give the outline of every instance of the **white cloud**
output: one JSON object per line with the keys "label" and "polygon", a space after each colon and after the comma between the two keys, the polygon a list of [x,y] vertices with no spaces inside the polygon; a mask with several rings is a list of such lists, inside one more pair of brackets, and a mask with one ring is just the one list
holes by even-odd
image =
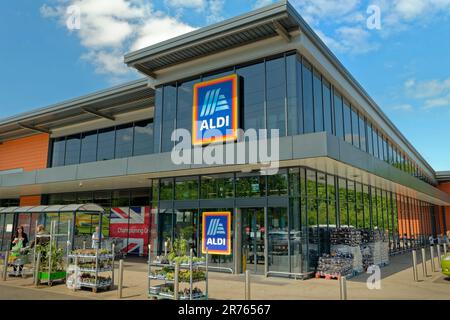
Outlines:
{"label": "white cloud", "polygon": [[160,18],[150,20],[140,27],[138,31],[137,38],[131,46],[131,50],[138,50],[147,46],[169,39],[174,37],[194,30],[194,28],[175,19],[170,17],[165,16]]}
{"label": "white cloud", "polygon": [[409,96],[417,99],[422,100],[423,105],[423,109],[431,109],[437,107],[441,107],[450,106],[450,78],[445,79],[435,79],[420,81],[413,79],[409,79],[404,83],[405,93]]}
{"label": "white cloud", "polygon": [[176,8],[184,8],[197,9],[199,10],[204,9],[206,4],[206,0],[165,0],[166,5]]}
{"label": "white cloud", "polygon": [[[407,30],[412,27],[422,27],[427,24],[450,14],[450,0],[342,0],[338,1],[324,0],[291,0],[291,2],[305,19],[321,37],[334,50],[341,52],[366,53],[378,48],[376,37],[384,37]],[[369,15],[366,11],[369,5],[378,5],[381,10],[381,30],[368,30],[366,22]],[[358,41],[354,46],[354,51],[349,44],[350,39]],[[319,30],[332,30],[325,33]]]}
{"label": "white cloud", "polygon": [[439,96],[450,92],[450,78],[440,80],[442,79],[437,79],[427,80],[418,82],[414,79],[408,79],[404,85],[407,90],[409,94],[413,95],[416,98],[435,98]]}
{"label": "white cloud", "polygon": [[[129,76],[133,71],[125,66],[123,62],[123,54],[165,40],[193,30],[194,28],[182,22],[175,18],[154,10],[150,2],[146,0],[58,0],[59,4],[52,7],[44,4],[40,9],[42,17],[49,18],[56,18],[62,26],[66,26],[66,8],[75,5],[80,9],[81,29],[70,31],[79,38],[81,45],[85,47],[86,51],[80,58],[93,64],[97,73],[111,75],[113,79]],[[182,3],[192,5],[197,5],[206,0],[167,0],[173,4]]]}
{"label": "white cloud", "polygon": [[223,14],[223,10],[225,2],[225,0],[209,0],[208,3],[208,7],[206,19],[207,23],[210,24],[218,22],[224,20]]}
{"label": "white cloud", "polygon": [[260,8],[271,4],[273,3],[273,0],[257,0],[253,6],[254,9]]}
{"label": "white cloud", "polygon": [[413,111],[413,106],[409,104],[400,104],[402,105],[397,105],[391,108],[394,110],[408,112]]}

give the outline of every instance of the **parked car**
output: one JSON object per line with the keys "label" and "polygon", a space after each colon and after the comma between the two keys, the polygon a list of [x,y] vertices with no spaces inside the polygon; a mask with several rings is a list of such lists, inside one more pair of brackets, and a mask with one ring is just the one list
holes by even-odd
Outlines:
{"label": "parked car", "polygon": [[442,273],[448,277],[450,277],[450,253],[447,253],[446,255],[442,257],[441,262],[441,267]]}

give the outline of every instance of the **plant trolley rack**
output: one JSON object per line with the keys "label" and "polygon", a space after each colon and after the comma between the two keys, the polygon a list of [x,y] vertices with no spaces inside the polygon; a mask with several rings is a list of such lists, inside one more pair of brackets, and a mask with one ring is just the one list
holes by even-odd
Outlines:
{"label": "plant trolley rack", "polygon": [[68,274],[70,274],[70,285],[73,290],[81,288],[90,288],[95,294],[99,289],[110,290],[114,287],[114,264],[115,260],[114,253],[114,244],[111,251],[106,249],[80,249],[72,251],[69,255]]}
{"label": "plant trolley rack", "polygon": [[[207,252],[205,262],[194,262],[193,251],[191,248],[189,257],[183,261],[171,262],[164,257],[160,260],[152,260],[151,247],[149,244],[148,275],[148,297],[154,299],[191,300],[208,300],[208,256]],[[197,286],[204,286],[204,292]]]}
{"label": "plant trolley rack", "polygon": [[[34,253],[33,255],[35,259],[34,265],[36,266],[35,271],[35,285],[37,286],[43,282],[47,282],[48,286],[52,286],[54,281],[60,281],[64,282],[66,279],[66,272],[64,269],[64,264],[63,257],[64,253],[62,248],[57,248],[61,238],[66,238],[66,254],[70,251],[71,241],[70,243],[71,235],[71,220],[67,221],[67,233],[56,234],[58,228],[57,221],[52,220],[50,224],[50,234],[35,235],[36,239],[41,238],[48,239],[48,243],[45,245],[38,244],[34,246]],[[44,252],[45,256],[42,256]],[[37,228],[37,221],[36,226]],[[66,262],[67,264],[67,257]]]}

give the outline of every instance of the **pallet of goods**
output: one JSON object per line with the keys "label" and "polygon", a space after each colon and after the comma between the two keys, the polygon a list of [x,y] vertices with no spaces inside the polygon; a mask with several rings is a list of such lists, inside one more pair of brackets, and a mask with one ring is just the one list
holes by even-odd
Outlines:
{"label": "pallet of goods", "polygon": [[347,276],[352,275],[353,271],[353,263],[352,265],[353,257],[348,254],[341,254],[339,253],[334,256],[323,254],[319,259],[319,261],[316,274],[316,278],[324,277],[327,279],[338,279],[343,276]]}

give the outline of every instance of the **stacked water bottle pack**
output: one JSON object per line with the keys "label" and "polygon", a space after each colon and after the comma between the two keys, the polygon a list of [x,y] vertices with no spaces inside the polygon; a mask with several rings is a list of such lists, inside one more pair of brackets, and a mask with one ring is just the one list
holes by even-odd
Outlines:
{"label": "stacked water bottle pack", "polygon": [[351,246],[353,247],[358,246],[361,244],[362,240],[361,229],[349,228],[343,227],[345,228],[336,228],[331,231],[331,237],[330,235],[331,244],[334,245],[346,245]]}
{"label": "stacked water bottle pack", "polygon": [[353,256],[350,254],[346,254],[338,253],[334,256],[332,256],[327,254],[323,254],[323,256],[319,258],[319,261],[317,269],[316,277],[324,276],[327,277],[337,277],[351,275],[353,270],[353,264],[352,266]]}

